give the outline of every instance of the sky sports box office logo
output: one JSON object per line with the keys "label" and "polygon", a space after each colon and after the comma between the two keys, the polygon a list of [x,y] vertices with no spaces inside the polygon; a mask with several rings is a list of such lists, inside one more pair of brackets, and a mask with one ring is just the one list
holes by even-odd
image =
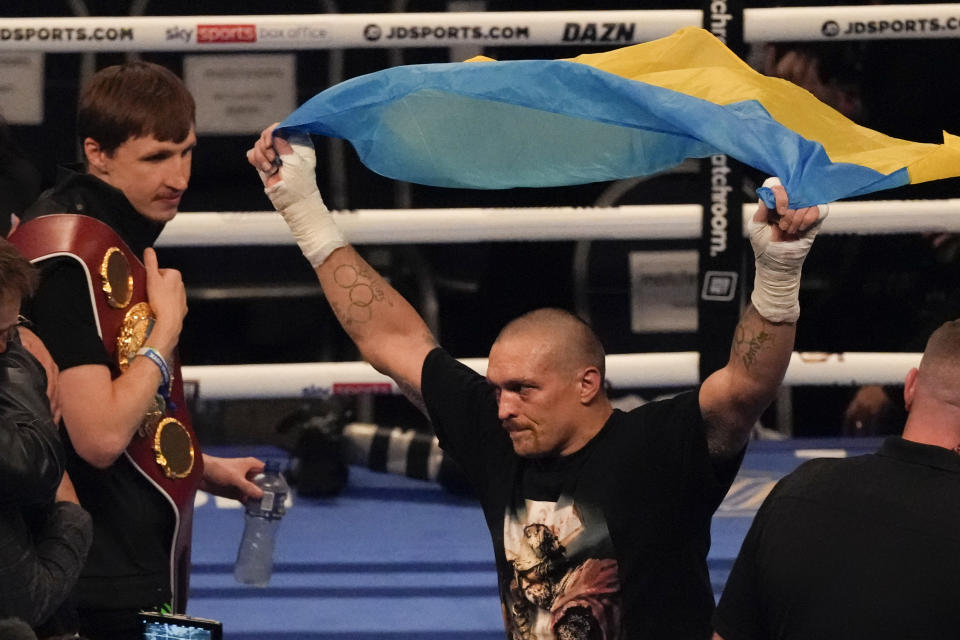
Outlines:
{"label": "sky sports box office logo", "polygon": [[[289,42],[320,41],[327,38],[328,34],[326,29],[306,25],[286,26],[260,26],[248,24],[244,25],[214,25],[202,24],[196,26],[197,42],[203,44],[247,43],[264,42]],[[166,41],[180,40],[190,43],[194,29],[174,26],[166,30]]]}

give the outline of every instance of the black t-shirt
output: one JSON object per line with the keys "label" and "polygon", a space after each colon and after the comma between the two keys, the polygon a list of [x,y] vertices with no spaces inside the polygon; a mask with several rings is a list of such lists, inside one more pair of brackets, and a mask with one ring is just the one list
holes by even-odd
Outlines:
{"label": "black t-shirt", "polygon": [[[107,469],[96,469],[78,456],[66,437],[68,454],[67,467],[81,503],[94,519],[94,540],[76,590],[79,607],[93,609],[136,609],[155,606],[170,600],[170,542],[174,524],[173,510],[162,494],[150,485],[125,456],[121,456]],[[79,261],[68,257],[56,257],[40,262],[41,280],[37,293],[23,308],[62,371],[80,365],[111,365],[97,328],[87,272]],[[45,193],[26,213],[25,220],[52,213],[78,213],[98,219],[112,227],[138,256],[153,243],[162,227],[142,217],[120,191],[88,174],[64,171],[57,186]]]}
{"label": "black t-shirt", "polygon": [[960,629],[960,607],[956,606],[960,587],[960,457],[946,449],[890,437],[877,453],[844,460],[826,459],[809,461],[780,481],[759,510],[734,565],[714,617],[715,628],[727,640],[815,638],[903,640],[957,637]]}
{"label": "black t-shirt", "polygon": [[478,493],[493,541],[508,632],[521,637],[559,637],[562,631],[581,633],[590,628],[609,637],[673,639],[709,637],[713,598],[706,561],[710,538],[710,520],[734,478],[741,458],[717,466],[709,457],[696,390],[626,412],[615,411],[598,435],[573,455],[549,459],[528,459],[517,456],[497,417],[497,406],[492,390],[484,378],[437,348],[425,360],[421,384],[424,399],[442,447],[462,466]]}

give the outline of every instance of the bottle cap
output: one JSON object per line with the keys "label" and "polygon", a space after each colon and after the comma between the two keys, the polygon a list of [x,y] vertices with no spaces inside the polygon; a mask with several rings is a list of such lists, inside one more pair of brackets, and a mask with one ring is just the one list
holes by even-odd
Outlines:
{"label": "bottle cap", "polygon": [[264,473],[279,473],[280,469],[280,462],[276,460],[268,460],[265,464]]}

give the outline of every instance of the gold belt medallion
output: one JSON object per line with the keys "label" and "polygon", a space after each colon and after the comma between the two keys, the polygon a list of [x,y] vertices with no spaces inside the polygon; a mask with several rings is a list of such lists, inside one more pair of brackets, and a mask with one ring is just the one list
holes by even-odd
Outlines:
{"label": "gold belt medallion", "polygon": [[163,469],[167,477],[174,479],[186,477],[191,471],[193,467],[195,454],[193,444],[188,431],[184,425],[174,418],[169,417],[160,421],[155,433],[153,447],[156,461]]}
{"label": "gold belt medallion", "polygon": [[133,278],[129,262],[121,250],[116,247],[111,247],[103,256],[100,271],[101,285],[109,306],[120,309],[125,308],[130,302],[133,291]]}
{"label": "gold belt medallion", "polygon": [[155,317],[148,303],[140,302],[131,307],[126,313],[117,338],[116,359],[121,372],[125,371],[138,350],[143,347],[155,321]]}

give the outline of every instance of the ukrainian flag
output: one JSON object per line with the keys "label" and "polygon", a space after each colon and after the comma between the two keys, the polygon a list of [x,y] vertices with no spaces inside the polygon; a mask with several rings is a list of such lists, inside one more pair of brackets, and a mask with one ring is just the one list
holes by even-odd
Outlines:
{"label": "ukrainian flag", "polygon": [[[944,144],[925,144],[896,139],[857,125],[794,84],[758,74],[707,31],[687,27],[666,38],[598,54],[589,54],[566,60],[496,61],[480,58],[463,63],[400,66],[345,81],[315,96],[282,122],[280,128],[349,139],[367,167],[389,178],[435,186],[488,189],[567,185],[648,175],[671,167],[686,159],[724,153],[781,180],[797,208],[910,184],[960,175],[960,138],[944,132]],[[760,196],[772,205],[772,194],[761,188]]]}

